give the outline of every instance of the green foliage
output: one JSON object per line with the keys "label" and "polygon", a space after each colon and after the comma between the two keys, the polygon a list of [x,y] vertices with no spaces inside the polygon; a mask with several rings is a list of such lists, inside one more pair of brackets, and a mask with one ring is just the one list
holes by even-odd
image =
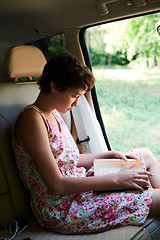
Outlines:
{"label": "green foliage", "polygon": [[156,30],[156,26],[160,19],[160,13],[154,13],[156,14],[147,15],[126,20],[111,23],[103,25],[90,28],[86,31],[86,40],[89,51],[93,65],[108,64],[106,65],[117,64],[123,65],[135,62],[143,64],[143,67],[151,67],[159,65],[158,58],[160,54],[160,39],[158,35]]}
{"label": "green foliage", "polygon": [[156,31],[156,27],[158,22],[160,18],[160,13],[154,14],[141,17],[135,18],[129,21],[129,24],[127,24],[126,32],[128,33],[129,39],[130,44],[128,50],[128,59],[132,59],[135,54],[138,56],[138,60],[145,63],[146,67],[155,66],[159,63],[158,62],[157,56],[158,57],[160,53],[160,43],[159,45],[160,39]]}
{"label": "green foliage", "polygon": [[130,61],[127,59],[127,52],[125,51],[121,52],[123,51],[117,51],[116,54],[112,55],[111,63],[109,64],[113,65],[111,64],[115,65],[116,64],[121,65],[125,65],[129,64]]}
{"label": "green foliage", "polygon": [[104,36],[106,30],[105,29],[102,24],[102,26],[91,28],[90,27],[89,31],[87,30],[85,34],[86,40],[86,44],[87,44],[91,59],[93,65],[103,65],[107,64],[108,54],[104,51],[105,47]]}
{"label": "green foliage", "polygon": [[59,35],[52,36],[49,40],[48,45],[48,54],[50,58],[51,58],[57,55],[66,51],[66,43],[65,38],[63,34],[59,34]]}
{"label": "green foliage", "polygon": [[55,56],[64,52],[66,52],[67,46],[66,48],[66,43],[65,38],[63,34],[59,34],[51,37],[46,38],[33,42],[32,41],[32,46],[33,45],[41,49],[41,50],[44,54],[47,60],[49,60]]}

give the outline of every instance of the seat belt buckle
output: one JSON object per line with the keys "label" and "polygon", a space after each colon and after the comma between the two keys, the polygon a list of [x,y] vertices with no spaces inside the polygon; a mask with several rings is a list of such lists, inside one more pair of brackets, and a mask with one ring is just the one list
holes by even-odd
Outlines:
{"label": "seat belt buckle", "polygon": [[85,151],[87,151],[88,147],[88,142],[90,141],[90,137],[88,135],[87,138],[81,140],[77,139],[76,143],[78,144],[82,144],[84,152]]}

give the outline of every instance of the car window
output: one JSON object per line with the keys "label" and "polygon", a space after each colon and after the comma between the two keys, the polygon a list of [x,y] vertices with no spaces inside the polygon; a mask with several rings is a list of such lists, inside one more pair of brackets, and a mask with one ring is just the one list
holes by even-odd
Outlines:
{"label": "car window", "polygon": [[56,35],[39,40],[29,43],[26,44],[37,46],[35,47],[37,47],[43,52],[47,60],[47,61],[54,57],[55,56],[62,53],[67,51],[66,43],[65,39],[64,34],[58,34]]}
{"label": "car window", "polygon": [[160,38],[156,30],[157,24],[160,20],[160,13],[155,13],[153,14],[147,15],[117,22],[110,23],[88,28],[85,32],[85,38],[92,65],[93,72],[96,78],[96,90],[103,120],[107,134],[108,134],[112,145],[114,149],[126,151],[131,148],[142,147],[149,147],[157,157],[160,157],[160,150],[159,146],[160,138],[159,130],[160,112],[160,54]]}

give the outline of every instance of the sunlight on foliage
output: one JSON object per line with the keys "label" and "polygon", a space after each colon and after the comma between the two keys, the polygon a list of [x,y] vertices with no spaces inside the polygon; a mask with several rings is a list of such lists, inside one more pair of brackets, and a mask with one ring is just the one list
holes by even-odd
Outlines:
{"label": "sunlight on foliage", "polygon": [[116,64],[123,65],[127,65],[130,63],[130,67],[139,67],[146,68],[150,67],[151,68],[160,65],[159,59],[160,51],[160,40],[156,28],[160,18],[160,13],[155,13],[148,15],[134,18],[117,22],[109,23],[104,25],[93,27],[88,29],[86,33],[86,40],[89,51],[92,61],[93,65],[99,65],[103,64],[109,65]]}

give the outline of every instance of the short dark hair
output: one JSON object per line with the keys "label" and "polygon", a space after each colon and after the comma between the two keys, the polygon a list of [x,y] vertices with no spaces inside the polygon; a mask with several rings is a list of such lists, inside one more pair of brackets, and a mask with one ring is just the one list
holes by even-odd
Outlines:
{"label": "short dark hair", "polygon": [[68,53],[64,53],[60,55],[55,57],[49,61],[47,63],[44,68],[41,79],[39,80],[38,84],[40,87],[41,91],[45,93],[49,93],[50,91],[50,82],[54,81],[56,88],[60,91],[64,91],[68,89],[69,88],[77,88],[88,89],[85,91],[90,91],[94,85],[95,83],[95,79],[90,69],[81,64],[77,59],[70,54]]}

